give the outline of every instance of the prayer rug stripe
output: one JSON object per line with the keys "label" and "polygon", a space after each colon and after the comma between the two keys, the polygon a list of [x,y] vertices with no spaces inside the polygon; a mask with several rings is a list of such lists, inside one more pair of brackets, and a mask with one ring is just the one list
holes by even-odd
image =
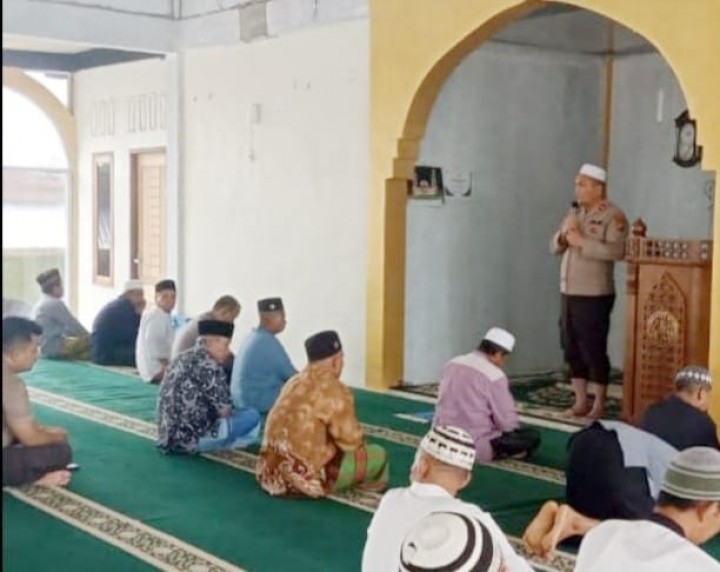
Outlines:
{"label": "prayer rug stripe", "polygon": [[137,520],[110,509],[61,487],[46,488],[48,487],[29,486],[21,489],[8,487],[3,490],[18,499],[97,538],[146,562],[157,569],[169,572],[201,571],[205,572],[245,572],[239,568],[180,540],[146,525]]}
{"label": "prayer rug stripe", "polygon": [[[147,439],[154,439],[156,429],[154,424],[133,418],[61,396],[33,388],[28,388],[32,401],[89,420]],[[368,512],[373,512],[378,505],[381,495],[374,493],[354,490],[348,492],[331,494],[328,499]],[[253,474],[257,456],[242,450],[234,450],[203,455],[206,458]],[[515,537],[509,536],[511,542],[516,550],[529,558],[536,569],[549,570],[572,570],[574,565],[574,556],[566,553],[559,553],[552,562],[546,563],[531,558],[526,554],[521,540]]]}

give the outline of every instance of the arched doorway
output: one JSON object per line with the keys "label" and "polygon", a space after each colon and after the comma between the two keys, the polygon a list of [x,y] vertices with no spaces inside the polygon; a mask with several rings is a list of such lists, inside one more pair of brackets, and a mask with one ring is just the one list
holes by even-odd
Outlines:
{"label": "arched doorway", "polygon": [[[403,365],[405,277],[405,249],[407,180],[411,178],[430,111],[445,80],[465,56],[512,20],[547,3],[538,0],[525,2],[495,0],[482,3],[462,2],[450,14],[431,2],[394,2],[392,8],[379,1],[371,5],[372,33],[373,37],[371,114],[372,162],[370,203],[370,268],[368,280],[368,335],[367,377],[369,386],[382,389],[393,386],[402,377]],[[566,3],[600,13],[638,32],[657,46],[678,77],[693,113],[704,126],[701,144],[705,147],[704,169],[717,169],[720,147],[720,126],[718,109],[712,102],[712,89],[705,82],[701,65],[716,66],[709,53],[700,53],[698,59],[688,57],[683,43],[706,41],[712,46],[719,45],[716,27],[709,18],[720,15],[717,7],[707,3],[695,6],[679,15],[673,12],[674,24],[669,29],[670,7],[648,11],[611,0],[580,0]],[[711,354],[719,355],[720,289],[714,288]],[[398,44],[400,33],[403,38],[418,37],[417,41]],[[714,231],[716,241],[720,233],[716,223]],[[720,267],[715,250],[715,268]]]}
{"label": "arched doorway", "polygon": [[[14,146],[11,140],[5,141],[4,162],[4,178],[17,196],[5,197],[3,203],[4,216],[13,221],[18,229],[27,227],[28,232],[15,232],[15,257],[8,257],[7,264],[16,266],[12,273],[16,277],[13,292],[3,292],[8,296],[21,296],[25,302],[38,294],[33,275],[49,266],[60,266],[66,277],[71,303],[75,303],[77,295],[75,284],[75,255],[74,176],[76,161],[76,139],[74,119],[60,93],[67,89],[69,78],[60,78],[45,85],[37,78],[18,69],[3,67],[3,99],[11,100],[22,116],[38,125],[34,132],[31,126],[16,124],[14,133],[4,130],[4,134],[18,142]],[[28,129],[32,130],[32,135],[45,138],[33,144]],[[33,224],[42,225],[42,232],[32,231]],[[21,148],[23,139],[28,143],[24,152]],[[11,157],[11,148],[17,157]],[[7,245],[4,239],[4,256]],[[56,95],[51,89],[59,90]]]}

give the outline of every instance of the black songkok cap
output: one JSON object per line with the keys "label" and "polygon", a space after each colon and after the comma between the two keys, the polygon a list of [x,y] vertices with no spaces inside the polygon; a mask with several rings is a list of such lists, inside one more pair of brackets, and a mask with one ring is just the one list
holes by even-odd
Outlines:
{"label": "black songkok cap", "polygon": [[268,298],[259,300],[257,304],[259,312],[271,312],[284,311],[283,303],[281,298],[276,297],[274,298]]}
{"label": "black songkok cap", "polygon": [[198,330],[199,336],[219,336],[228,338],[232,338],[234,330],[234,325],[231,323],[218,320],[202,320],[198,322]]}
{"label": "black songkok cap", "polygon": [[168,290],[176,291],[176,286],[174,281],[170,279],[158,281],[155,285],[155,292],[157,293]]}
{"label": "black songkok cap", "polygon": [[342,346],[338,334],[334,331],[324,331],[313,335],[305,341],[305,346],[308,359],[310,362],[323,360],[334,355],[342,350]]}
{"label": "black songkok cap", "polygon": [[54,283],[58,283],[61,281],[61,277],[59,269],[55,268],[47,270],[41,273],[36,277],[36,281],[41,287],[45,287],[50,285]]}

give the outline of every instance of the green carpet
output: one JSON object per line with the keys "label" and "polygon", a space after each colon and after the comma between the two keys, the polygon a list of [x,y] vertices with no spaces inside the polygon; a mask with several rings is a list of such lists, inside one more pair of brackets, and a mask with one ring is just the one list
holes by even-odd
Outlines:
{"label": "green carpet", "polygon": [[[317,501],[274,499],[262,493],[251,474],[202,458],[160,455],[150,440],[37,404],[34,408],[41,423],[64,426],[69,430],[77,462],[81,465],[70,486],[72,491],[254,572],[294,569],[299,571],[358,570],[370,513],[329,500]],[[153,422],[157,389],[134,377],[83,364],[41,361],[27,377],[28,385],[141,420]],[[562,486],[489,467],[476,467],[473,483],[462,496],[490,511],[507,533],[519,536],[542,501],[563,496]],[[4,532],[5,547],[12,546],[12,560],[5,548],[3,560],[14,564],[10,569],[41,569],[48,566],[33,565],[45,557],[30,553],[29,542],[12,541],[24,531],[23,539],[31,532],[30,518],[53,521],[60,539],[71,538],[71,532],[84,537],[89,550],[111,550],[112,570],[135,570],[123,563],[128,558],[142,568],[146,565],[114,549],[103,547],[103,543],[58,522],[22,505],[6,494],[2,496],[5,513],[17,516],[8,523],[13,530]],[[359,390],[354,392],[361,421],[421,436],[428,427],[393,417],[396,413],[428,409],[425,404]],[[391,453],[391,485],[405,486],[414,454],[413,447],[378,440]],[[544,429],[542,450],[537,461],[552,467],[562,467],[567,433]],[[720,541],[711,547],[710,553],[720,556]],[[58,541],[55,551],[61,551],[63,542]],[[77,570],[97,569],[80,565]]]}
{"label": "green carpet", "polygon": [[[147,572],[155,568],[132,556],[101,541],[70,525],[52,517],[4,493],[3,498],[3,551],[2,568],[7,571],[74,570],[80,571],[109,570],[124,572]],[[51,563],[62,563],[62,567],[53,567]]]}

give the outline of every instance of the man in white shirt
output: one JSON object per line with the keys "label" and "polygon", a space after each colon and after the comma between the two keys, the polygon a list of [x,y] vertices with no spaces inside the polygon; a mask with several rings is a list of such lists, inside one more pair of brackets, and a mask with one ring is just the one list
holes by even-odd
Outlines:
{"label": "man in white shirt", "polygon": [[548,541],[544,546],[550,550],[545,555],[550,555],[559,541],[571,535],[584,535],[577,559],[575,572],[606,572],[629,569],[635,572],[674,572],[681,570],[696,572],[720,572],[720,563],[698,547],[720,533],[720,451],[706,447],[692,447],[679,453],[668,467],[654,512],[648,518],[637,520],[607,520],[603,522],[588,518],[565,506],[559,507],[548,521]]}
{"label": "man in white shirt", "polygon": [[136,345],[136,365],[140,375],[143,380],[150,383],[160,383],[170,359],[174,334],[171,313],[176,303],[176,288],[174,280],[162,280],[155,285],[155,306],[145,311],[142,316],[138,333]]}
{"label": "man in white shirt", "polygon": [[484,524],[477,520],[460,513],[442,512],[434,512],[420,520],[404,540],[400,557],[401,563],[400,572],[506,572],[501,555],[489,530]]}
{"label": "man in white shirt", "polygon": [[392,489],[384,495],[368,529],[368,536],[363,555],[362,572],[397,572],[400,567],[401,546],[406,536],[423,517],[435,512],[450,512],[463,514],[482,523],[490,533],[502,556],[507,572],[528,572],[532,570],[528,563],[516,554],[504,534],[491,516],[475,505],[454,498],[470,481],[475,460],[474,440],[466,431],[454,427],[438,426],[431,429],[421,442],[411,472],[411,487]]}

